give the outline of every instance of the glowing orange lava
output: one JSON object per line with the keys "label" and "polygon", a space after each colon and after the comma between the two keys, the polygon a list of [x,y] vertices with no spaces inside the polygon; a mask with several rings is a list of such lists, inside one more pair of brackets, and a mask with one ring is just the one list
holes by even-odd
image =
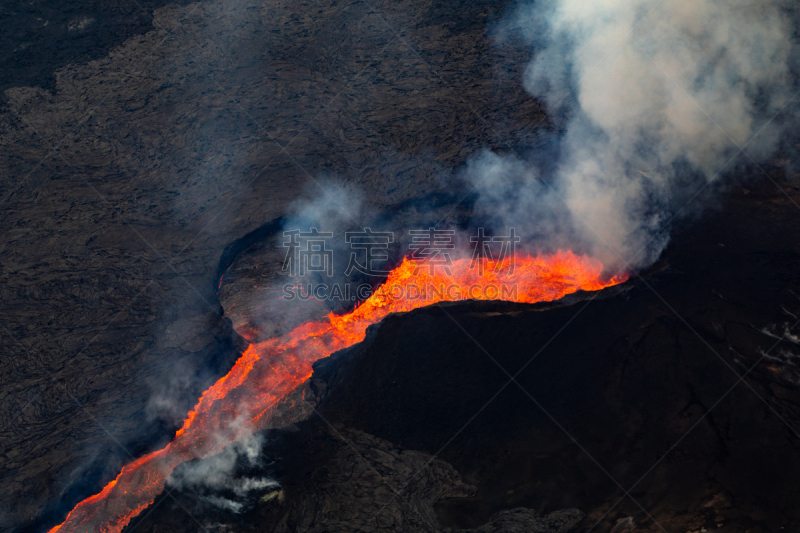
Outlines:
{"label": "glowing orange lava", "polygon": [[594,291],[625,281],[626,276],[606,280],[602,278],[603,266],[599,261],[569,252],[559,252],[552,255],[533,257],[516,257],[513,275],[505,268],[494,271],[495,264],[487,262],[482,274],[476,268],[470,269],[470,259],[455,260],[449,277],[439,266],[435,275],[407,260],[391,272],[385,284],[351,313],[339,316],[329,314],[325,321],[305,323],[285,335],[249,346],[229,372],[204,392],[171,443],[163,449],[144,456],[124,467],[119,475],[99,492],[77,504],[62,524],[53,528],[50,532],[119,532],[161,493],[171,472],[181,463],[221,451],[225,446],[259,429],[276,403],[311,376],[312,362],[363,340],[367,327],[378,322],[391,313],[407,311],[437,302],[461,299],[503,299],[529,303],[555,300],[578,290]]}

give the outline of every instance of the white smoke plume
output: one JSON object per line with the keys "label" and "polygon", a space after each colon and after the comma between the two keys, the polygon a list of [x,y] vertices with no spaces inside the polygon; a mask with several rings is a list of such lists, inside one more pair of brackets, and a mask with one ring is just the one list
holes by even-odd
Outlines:
{"label": "white smoke plume", "polygon": [[245,508],[245,504],[214,493],[225,491],[231,493],[240,498],[247,496],[250,492],[276,488],[280,486],[276,480],[266,477],[253,477],[237,476],[237,465],[242,461],[251,467],[262,466],[263,437],[258,433],[246,437],[225,447],[222,452],[208,457],[194,464],[183,464],[173,472],[168,481],[169,486],[192,490],[200,494],[200,498],[220,508],[239,513]]}
{"label": "white smoke plume", "polygon": [[321,177],[305,185],[302,195],[288,206],[288,226],[303,227],[305,232],[311,225],[315,226],[321,231],[340,231],[357,223],[362,216],[363,202],[363,196],[360,190],[343,181],[325,177]]}
{"label": "white smoke plume", "polygon": [[564,130],[553,153],[557,163],[543,177],[519,158],[485,153],[471,161],[465,174],[480,195],[477,206],[494,215],[502,225],[522,227],[528,238],[554,248],[571,241],[612,267],[643,267],[655,260],[669,240],[661,228],[688,202],[697,193],[738,164],[761,162],[775,152],[790,125],[789,112],[796,88],[793,73],[797,52],[791,6],[780,1],[712,0],[541,0],[520,7],[497,28],[498,40],[521,35],[535,55],[524,73],[525,90],[545,102],[550,118]]}

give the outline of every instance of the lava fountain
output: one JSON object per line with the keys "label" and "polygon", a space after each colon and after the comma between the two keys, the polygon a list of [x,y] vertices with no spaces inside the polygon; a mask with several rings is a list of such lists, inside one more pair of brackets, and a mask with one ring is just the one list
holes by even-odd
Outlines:
{"label": "lava fountain", "polygon": [[308,322],[281,336],[250,345],[229,372],[203,393],[170,444],[160,450],[147,454],[124,467],[119,475],[98,493],[78,503],[62,523],[49,532],[119,532],[163,491],[168,477],[180,463],[219,452],[227,445],[261,428],[278,402],[312,375],[312,365],[315,361],[363,340],[368,326],[379,322],[390,313],[407,311],[437,302],[458,299],[504,299],[527,303],[555,300],[578,290],[595,291],[625,281],[627,275],[603,279],[603,266],[598,260],[560,251],[554,254],[531,257],[516,257],[513,270],[486,260],[483,269],[471,268],[469,259],[454,260],[450,275],[440,272],[430,272],[427,266],[405,260],[390,273],[385,283],[357,308],[344,315],[329,314],[325,320]]}

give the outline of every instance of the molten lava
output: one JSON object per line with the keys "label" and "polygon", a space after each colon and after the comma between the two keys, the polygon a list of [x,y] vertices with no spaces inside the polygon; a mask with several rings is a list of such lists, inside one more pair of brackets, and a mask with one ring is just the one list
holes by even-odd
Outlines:
{"label": "molten lava", "polygon": [[482,272],[471,267],[468,258],[454,261],[451,276],[441,270],[432,274],[427,267],[406,260],[389,275],[386,283],[352,312],[340,316],[329,314],[326,320],[306,323],[279,337],[250,345],[227,374],[204,392],[171,443],[164,448],[144,456],[124,467],[119,475],[97,494],[82,501],[71,511],[64,522],[49,531],[63,533],[80,531],[119,532],[163,491],[168,477],[180,463],[219,452],[227,445],[261,428],[274,406],[285,396],[311,376],[312,362],[363,340],[367,327],[380,321],[390,313],[407,311],[437,302],[458,299],[504,299],[528,303],[555,300],[578,290],[594,291],[625,281],[627,275],[607,280],[602,279],[603,266],[599,261],[569,252],[559,252],[553,255],[534,257],[516,257],[513,275],[506,267],[495,270],[496,264],[487,261]]}

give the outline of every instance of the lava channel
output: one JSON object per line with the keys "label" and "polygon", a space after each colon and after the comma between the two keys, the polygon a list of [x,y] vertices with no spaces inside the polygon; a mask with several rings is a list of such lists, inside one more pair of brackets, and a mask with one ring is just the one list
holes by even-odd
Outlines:
{"label": "lava channel", "polygon": [[52,528],[49,532],[119,532],[163,491],[168,477],[179,464],[219,452],[227,445],[261,428],[278,402],[312,375],[312,365],[315,361],[363,340],[368,326],[379,322],[390,313],[408,311],[438,302],[465,299],[500,299],[528,303],[555,300],[579,290],[594,291],[626,281],[627,275],[604,280],[602,263],[596,259],[561,251],[550,255],[515,257],[514,271],[486,260],[483,269],[470,268],[470,259],[453,260],[450,276],[442,271],[431,273],[429,267],[405,260],[390,273],[385,283],[357,308],[344,315],[329,314],[325,320],[308,322],[281,336],[250,345],[229,372],[203,393],[172,441],[165,448],[150,453],[123,467],[122,472],[98,493],[79,502],[61,524]]}

